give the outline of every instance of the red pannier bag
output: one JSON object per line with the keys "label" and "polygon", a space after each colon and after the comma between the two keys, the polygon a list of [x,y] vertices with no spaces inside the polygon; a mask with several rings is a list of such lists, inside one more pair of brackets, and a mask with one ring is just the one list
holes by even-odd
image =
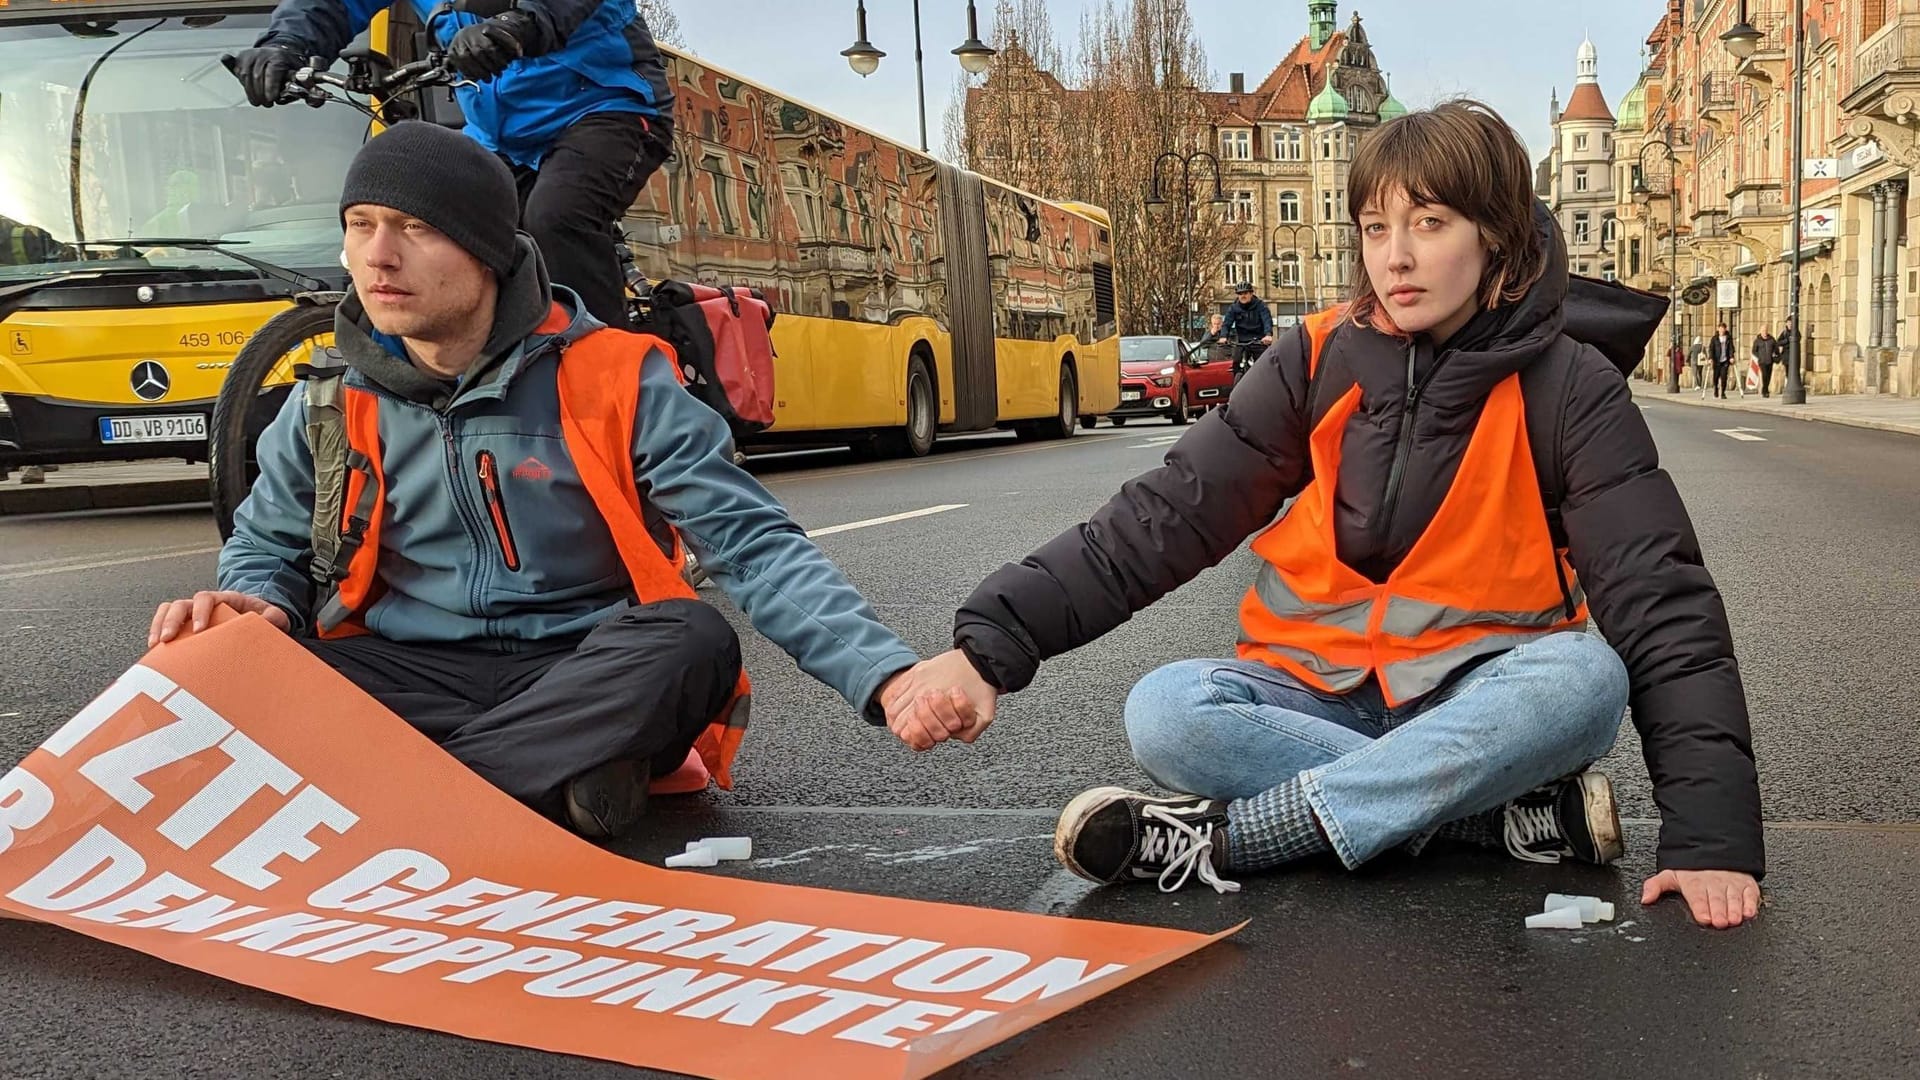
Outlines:
{"label": "red pannier bag", "polygon": [[642,329],[659,335],[675,347],[686,388],[726,420],[736,439],[768,429],[774,418],[774,353],[770,332],[776,314],[759,289],[724,286],[714,287],[669,280],[656,284],[647,298],[650,311]]}

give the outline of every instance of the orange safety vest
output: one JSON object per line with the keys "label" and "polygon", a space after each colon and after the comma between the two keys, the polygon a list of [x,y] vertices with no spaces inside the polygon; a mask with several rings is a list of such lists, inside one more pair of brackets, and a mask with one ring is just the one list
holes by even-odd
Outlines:
{"label": "orange safety vest", "polygon": [[[1310,435],[1311,480],[1288,512],[1252,542],[1264,565],[1241,605],[1240,658],[1268,663],[1326,692],[1345,693],[1377,675],[1386,702],[1394,707],[1437,689],[1464,662],[1554,633],[1584,627],[1588,611],[1576,584],[1563,593],[1562,579],[1573,582],[1573,570],[1551,538],[1529,442],[1519,374],[1514,374],[1491,390],[1455,477],[1431,523],[1386,581],[1376,584],[1343,563],[1337,554],[1334,491],[1345,427],[1362,400],[1356,384],[1332,406]],[[1305,320],[1310,343],[1309,379],[1316,370],[1325,341],[1345,315],[1344,307],[1319,312]]]}
{"label": "orange safety vest", "polygon": [[[665,555],[646,528],[633,469],[632,449],[642,362],[655,347],[673,357],[673,347],[655,337],[604,327],[569,344],[557,369],[563,440],[582,481],[612,535],[640,604],[699,597],[681,575],[682,546],[676,533],[674,556]],[[361,532],[333,602],[344,617],[318,631],[323,638],[344,637],[368,633],[359,616],[376,596],[380,585],[376,568],[386,504],[378,425],[378,396],[362,388],[341,388],[350,459],[365,466],[349,468],[341,524],[342,532]],[[730,765],[738,751],[748,719],[751,684],[743,668],[731,697],[696,741],[694,749],[719,787],[731,789]],[[536,332],[559,333],[572,319],[557,303]],[[363,528],[352,520],[363,501],[371,504]]]}

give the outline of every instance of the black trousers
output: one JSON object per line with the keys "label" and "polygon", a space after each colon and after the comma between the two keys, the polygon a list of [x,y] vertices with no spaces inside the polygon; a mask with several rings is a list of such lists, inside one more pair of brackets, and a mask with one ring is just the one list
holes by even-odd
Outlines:
{"label": "black trousers", "polygon": [[677,769],[706,725],[719,714],[735,687],[741,664],[739,641],[724,615],[696,600],[671,600],[633,608],[603,622],[583,638],[520,645],[516,652],[477,643],[432,644],[396,642],[370,635],[328,640],[302,639],[309,650],[491,784],[544,813],[558,817],[565,782],[607,761],[625,758],[649,760],[656,776]]}
{"label": "black trousers", "polygon": [[1775,364],[1771,362],[1764,362],[1759,364],[1760,374],[1760,386],[1763,397],[1770,396],[1770,387]]}
{"label": "black trousers", "polygon": [[1714,362],[1713,367],[1713,386],[1716,397],[1724,397],[1728,382],[1728,378],[1731,367],[1731,362]]}
{"label": "black trousers", "polygon": [[552,281],[578,291],[588,312],[607,325],[624,328],[627,317],[613,225],[623,216],[652,175],[665,162],[671,150],[671,120],[632,113],[592,113],[567,128],[536,170],[508,162],[516,177],[521,207],[521,227],[532,236],[540,250]]}

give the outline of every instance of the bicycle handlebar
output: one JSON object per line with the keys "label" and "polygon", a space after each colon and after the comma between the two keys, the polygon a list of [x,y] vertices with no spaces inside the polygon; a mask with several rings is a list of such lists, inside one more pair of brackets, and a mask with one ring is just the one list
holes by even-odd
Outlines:
{"label": "bicycle handlebar", "polygon": [[[372,116],[375,111],[350,97],[341,97],[328,92],[327,87],[337,88],[344,93],[389,101],[413,90],[437,86],[453,86],[459,77],[446,63],[444,55],[437,53],[427,58],[404,65],[381,76],[374,75],[375,61],[369,57],[350,58],[347,75],[333,74],[322,57],[314,57],[292,74],[275,105],[284,105],[302,102],[316,108],[335,100],[351,105]],[[232,73],[237,74],[237,56],[223,53],[219,61]]]}

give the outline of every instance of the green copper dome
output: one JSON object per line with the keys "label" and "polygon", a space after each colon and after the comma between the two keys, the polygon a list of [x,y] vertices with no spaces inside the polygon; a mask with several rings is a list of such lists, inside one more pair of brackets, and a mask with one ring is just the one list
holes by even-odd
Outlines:
{"label": "green copper dome", "polygon": [[1405,106],[1394,97],[1389,89],[1386,97],[1378,109],[1378,117],[1383,123],[1406,115],[1408,111]]}
{"label": "green copper dome", "polygon": [[1350,105],[1344,96],[1338,92],[1334,85],[1333,70],[1330,66],[1326,83],[1321,92],[1313,98],[1307,111],[1307,121],[1314,122],[1345,121],[1350,115]]}
{"label": "green copper dome", "polygon": [[1645,121],[1645,80],[1641,79],[1626,96],[1622,102],[1617,114],[1616,130],[1637,132],[1644,129]]}

